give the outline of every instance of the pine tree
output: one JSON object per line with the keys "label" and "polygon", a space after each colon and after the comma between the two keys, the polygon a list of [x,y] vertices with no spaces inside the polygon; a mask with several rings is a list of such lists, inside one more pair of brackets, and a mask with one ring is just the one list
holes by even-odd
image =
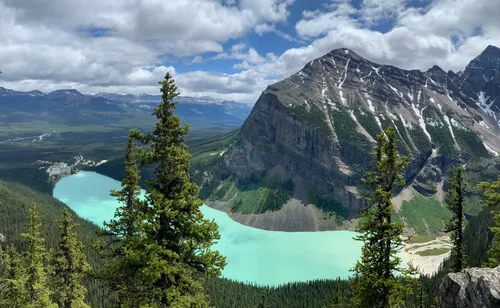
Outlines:
{"label": "pine tree", "polygon": [[87,263],[85,254],[83,252],[83,245],[78,239],[76,233],[72,230],[78,225],[73,223],[72,217],[68,209],[64,208],[59,227],[61,232],[61,238],[59,244],[59,249],[55,256],[54,263],[54,299],[60,307],[69,308],[85,308],[89,307],[85,302],[86,288],[82,283],[87,276],[90,270],[90,265]]}
{"label": "pine tree", "polygon": [[445,232],[451,232],[451,239],[453,246],[451,253],[451,263],[450,272],[461,272],[464,267],[464,253],[463,238],[464,222],[463,205],[465,194],[466,185],[462,168],[458,168],[455,178],[451,182],[451,186],[449,196],[448,208],[452,211],[452,217],[449,223],[446,225]]}
{"label": "pine tree", "polygon": [[353,303],[354,307],[388,307],[395,306],[401,302],[405,292],[404,285],[401,280],[394,276],[396,271],[400,270],[403,276],[414,272],[414,268],[410,266],[403,271],[399,268],[401,260],[396,254],[402,247],[402,240],[403,226],[392,221],[391,217],[395,209],[391,201],[394,187],[404,185],[405,180],[404,175],[405,170],[409,163],[409,157],[399,155],[396,145],[396,134],[391,126],[385,132],[377,136],[377,144],[374,149],[373,157],[374,161],[373,169],[366,173],[363,183],[376,187],[368,201],[372,204],[371,208],[362,213],[360,225],[358,231],[362,233],[356,239],[364,242],[361,259],[357,261],[353,270],[355,274]]}
{"label": "pine tree", "polygon": [[257,306],[257,308],[269,308],[268,299],[268,292],[267,290],[263,290],[261,293],[261,297],[260,301]]}
{"label": "pine tree", "polygon": [[0,274],[0,307],[4,307],[21,308],[27,305],[29,298],[28,290],[26,289],[26,285],[28,277],[21,257],[13,245],[11,243],[3,253],[2,264],[2,274]]}
{"label": "pine tree", "polygon": [[143,304],[153,307],[209,307],[208,297],[204,291],[204,284],[207,279],[221,275],[222,269],[225,265],[225,258],[210,248],[220,237],[216,223],[205,219],[201,211],[202,201],[195,196],[198,191],[197,185],[189,181],[190,157],[184,139],[190,126],[181,126],[179,117],[173,115],[176,103],[174,100],[178,93],[171,75],[167,73],[163,82],[161,82],[162,101],[154,110],[153,115],[157,117],[156,127],[153,133],[142,134],[136,131],[133,137],[148,148],[141,147],[139,153],[141,164],[151,164],[155,166],[154,177],[147,181],[145,214],[138,226],[144,248],[135,252],[142,263],[141,274],[142,285],[147,289]]}
{"label": "pine tree", "polygon": [[133,138],[130,136],[138,134],[138,130],[131,130],[128,138],[124,165],[125,167],[125,176],[121,183],[122,188],[120,191],[112,190],[111,195],[117,198],[118,201],[122,204],[117,210],[115,217],[119,218],[118,220],[114,219],[107,223],[105,225],[109,233],[120,238],[131,237],[136,235],[136,225],[138,220],[137,216],[141,209],[141,203],[139,199],[140,193],[140,185],[139,187],[140,176]]}
{"label": "pine tree", "polygon": [[334,306],[335,308],[339,308],[343,307],[343,294],[340,281],[340,277],[339,279],[337,279],[335,295],[335,302]]}
{"label": "pine tree", "polygon": [[487,198],[483,201],[484,206],[488,207],[493,215],[494,221],[494,226],[490,228],[490,229],[494,235],[492,243],[490,248],[488,252],[488,262],[484,265],[491,267],[496,267],[500,265],[500,175],[496,181],[490,182],[481,182],[478,186],[478,190]]}
{"label": "pine tree", "polygon": [[47,256],[44,244],[45,240],[40,234],[41,226],[40,216],[37,211],[35,203],[33,204],[29,214],[29,223],[28,232],[21,235],[27,240],[27,250],[25,256],[27,275],[27,281],[26,286],[29,293],[29,300],[25,307],[36,308],[57,307],[57,305],[52,302],[51,297],[52,293],[49,288],[47,280],[48,280],[48,273],[46,265],[46,258]]}
{"label": "pine tree", "polygon": [[122,190],[112,190],[111,195],[117,198],[121,205],[116,209],[115,216],[109,223],[105,223],[105,230],[102,234],[106,239],[106,243],[101,243],[99,249],[101,253],[106,260],[106,265],[98,272],[98,277],[106,281],[108,286],[113,292],[122,307],[134,307],[138,306],[137,300],[142,296],[137,294],[141,292],[142,284],[138,282],[139,271],[142,266],[137,251],[141,251],[143,247],[138,229],[138,225],[144,211],[143,202],[139,199],[140,193],[140,185],[139,187],[140,176],[135,149],[134,141],[131,136],[138,133],[138,131],[131,130],[127,143],[125,159],[125,175],[122,181]]}

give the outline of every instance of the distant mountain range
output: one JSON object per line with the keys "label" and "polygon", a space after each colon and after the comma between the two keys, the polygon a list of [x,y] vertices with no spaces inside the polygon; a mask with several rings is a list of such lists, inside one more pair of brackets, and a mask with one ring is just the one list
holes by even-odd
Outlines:
{"label": "distant mountain range", "polygon": [[[251,110],[252,105],[237,102],[233,101],[219,100],[209,97],[199,97],[179,96],[177,98],[178,104],[176,108],[176,114],[183,118],[195,118],[219,121],[223,121],[229,125],[233,125],[237,126],[241,125],[248,116]],[[142,94],[138,95],[109,93],[99,93],[92,96],[101,97],[113,101],[128,103],[137,108],[144,111],[150,111],[161,102],[161,95],[156,95]]]}
{"label": "distant mountain range", "polygon": [[[161,100],[161,95],[125,95],[113,93],[103,93],[88,95],[83,94],[73,89],[65,89],[46,93],[36,90],[27,92],[17,91],[0,87],[0,122],[10,125],[23,122],[46,122],[63,125],[98,125],[115,124],[119,122],[126,122],[135,123],[137,119],[146,120],[150,117],[152,110]],[[176,109],[176,113],[185,122],[191,123],[193,127],[233,127],[240,126],[250,113],[252,106],[232,101],[217,100],[209,97],[196,98],[179,96],[178,100],[179,104]]]}

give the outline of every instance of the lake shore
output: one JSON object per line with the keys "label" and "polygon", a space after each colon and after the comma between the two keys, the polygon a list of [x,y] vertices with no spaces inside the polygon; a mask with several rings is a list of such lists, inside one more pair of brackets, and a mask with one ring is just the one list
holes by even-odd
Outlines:
{"label": "lake shore", "polygon": [[410,262],[419,269],[422,274],[431,275],[436,273],[444,260],[449,257],[452,245],[449,240],[449,236],[440,236],[428,241],[406,242],[401,252],[405,263]]}

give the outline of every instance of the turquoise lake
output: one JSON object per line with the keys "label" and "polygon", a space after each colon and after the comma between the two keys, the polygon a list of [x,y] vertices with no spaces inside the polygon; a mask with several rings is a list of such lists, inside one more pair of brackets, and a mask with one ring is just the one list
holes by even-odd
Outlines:
{"label": "turquoise lake", "polygon": [[[350,275],[349,269],[353,266],[361,251],[361,243],[353,240],[354,232],[348,231],[306,232],[289,232],[267,231],[245,226],[234,221],[228,217],[226,213],[203,206],[202,211],[206,218],[216,220],[222,239],[213,247],[227,257],[227,265],[223,272],[224,277],[245,282],[255,283],[261,285],[277,285],[290,282],[320,279],[334,279],[338,277],[345,278]],[[111,219],[118,204],[116,200],[108,194],[110,189],[120,189],[120,182],[94,172],[81,172],[75,175],[61,179],[57,184],[54,190],[54,196],[65,203],[83,218],[90,220],[99,225]]]}

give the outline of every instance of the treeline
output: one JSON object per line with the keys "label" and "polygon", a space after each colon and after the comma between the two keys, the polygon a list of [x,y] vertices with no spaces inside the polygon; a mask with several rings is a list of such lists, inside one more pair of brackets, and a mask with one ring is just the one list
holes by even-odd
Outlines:
{"label": "treeline", "polygon": [[265,301],[266,307],[286,308],[319,307],[331,307],[335,304],[347,304],[349,288],[349,283],[345,280],[320,280],[304,282],[289,283],[275,287],[264,287],[231,280],[218,278],[211,281],[207,284],[207,292],[210,297],[211,304],[219,308],[256,308]]}
{"label": "treeline", "polygon": [[87,289],[83,282],[88,276],[91,269],[82,250],[83,245],[76,235],[74,229],[76,225],[74,224],[69,210],[65,209],[60,221],[60,238],[57,250],[46,251],[45,240],[41,234],[42,226],[40,216],[34,204],[30,210],[28,227],[26,233],[21,234],[25,241],[26,249],[19,253],[12,243],[4,250],[0,244],[0,307],[71,307],[84,308],[89,307],[85,302]]}

